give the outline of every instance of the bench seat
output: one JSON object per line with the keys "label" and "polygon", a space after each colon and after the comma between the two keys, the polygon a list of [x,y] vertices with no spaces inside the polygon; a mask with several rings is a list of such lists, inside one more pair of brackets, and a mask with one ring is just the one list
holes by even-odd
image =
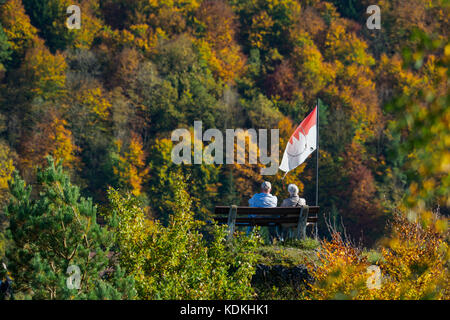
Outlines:
{"label": "bench seat", "polygon": [[319,207],[317,206],[308,206],[295,207],[286,207],[260,208],[240,206],[216,206],[214,212],[214,220],[220,224],[228,224],[229,228],[229,236],[231,237],[234,232],[235,226],[270,226],[297,227],[296,234],[296,238],[304,238],[306,235],[306,225],[313,225],[315,228],[315,233],[317,238],[317,226]]}

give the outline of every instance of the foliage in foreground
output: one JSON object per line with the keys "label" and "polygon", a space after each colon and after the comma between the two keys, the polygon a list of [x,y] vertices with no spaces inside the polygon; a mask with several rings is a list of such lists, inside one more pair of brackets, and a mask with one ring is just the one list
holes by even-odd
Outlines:
{"label": "foliage in foreground", "polygon": [[[7,235],[11,243],[6,254],[8,268],[13,278],[13,289],[17,298],[48,299],[133,299],[136,295],[133,285],[133,279],[125,277],[119,266],[112,264],[110,251],[112,235],[108,230],[99,226],[96,221],[96,208],[91,199],[81,198],[79,188],[71,184],[69,177],[63,170],[61,162],[56,165],[50,157],[48,168],[38,170],[36,187],[27,186],[17,172],[10,184],[11,199],[5,211],[9,222]],[[80,268],[80,278],[79,289],[70,289],[66,282],[70,274],[65,273],[72,264]],[[40,192],[36,198],[32,192]]]}
{"label": "foliage in foreground", "polygon": [[201,232],[201,223],[195,220],[191,208],[191,201],[185,190],[185,182],[180,178],[172,177],[177,184],[175,195],[171,206],[174,210],[167,227],[163,226],[159,221],[150,222],[145,219],[144,212],[136,199],[131,194],[123,195],[110,187],[108,195],[110,201],[109,216],[109,222],[113,227],[120,253],[120,261],[126,272],[134,278],[139,297],[143,299],[249,299],[255,295],[250,281],[254,273],[256,258],[255,250],[261,239],[253,233],[249,238],[243,235],[235,236],[232,242],[227,242],[227,235],[225,227],[212,226],[212,240],[208,245]]}
{"label": "foliage in foreground", "polygon": [[[262,241],[255,232],[249,237],[237,234],[232,241],[227,241],[227,228],[214,225],[210,231],[212,240],[208,241],[201,234],[202,223],[194,219],[189,196],[184,189],[185,181],[173,173],[171,177],[175,182],[175,199],[166,204],[175,210],[167,225],[145,218],[145,210],[137,197],[130,192],[124,195],[111,188],[108,193],[110,202],[107,212],[109,226],[100,226],[97,222],[97,210],[91,199],[81,198],[79,188],[71,184],[69,177],[64,171],[61,163],[56,164],[49,157],[49,167],[37,171],[37,185],[33,188],[27,185],[17,173],[10,184],[11,199],[6,209],[6,215],[8,223],[7,234],[10,243],[6,255],[8,269],[13,281],[14,298],[19,299],[225,299],[248,299],[254,296],[251,280],[255,270],[256,248]],[[80,285],[78,289],[72,289],[67,285],[68,267],[74,265],[80,268]]]}
{"label": "foliage in foreground", "polygon": [[[334,233],[332,241],[322,241],[322,248],[318,254],[319,264],[309,266],[313,276],[316,280],[309,290],[312,299],[409,299],[450,299],[449,259],[450,255],[448,236],[447,220],[431,215],[422,216],[420,220],[412,220],[401,214],[397,214],[391,224],[392,234],[391,239],[386,239],[381,249],[381,255],[374,262],[370,262],[368,256],[363,254],[361,250],[344,241],[339,233]],[[372,263],[380,268],[381,274],[377,276],[377,272]]]}

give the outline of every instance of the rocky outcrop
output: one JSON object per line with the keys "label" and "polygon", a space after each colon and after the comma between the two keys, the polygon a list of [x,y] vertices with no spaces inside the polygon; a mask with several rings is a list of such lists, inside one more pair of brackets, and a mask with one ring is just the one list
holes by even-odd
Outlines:
{"label": "rocky outcrop", "polygon": [[296,266],[291,267],[280,265],[275,265],[271,266],[259,264],[256,267],[256,271],[252,279],[252,284],[256,286],[262,285],[266,287],[290,285],[298,288],[304,286],[308,283],[311,283],[313,280],[312,276],[310,275],[306,266],[301,264]]}

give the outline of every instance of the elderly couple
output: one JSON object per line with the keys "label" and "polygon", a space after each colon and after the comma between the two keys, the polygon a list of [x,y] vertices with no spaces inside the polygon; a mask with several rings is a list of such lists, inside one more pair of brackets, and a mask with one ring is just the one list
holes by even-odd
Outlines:
{"label": "elderly couple", "polygon": [[[261,192],[254,195],[249,201],[249,207],[277,207],[277,197],[271,194],[271,183],[267,181],[264,181],[261,186]],[[299,190],[295,184],[288,184],[288,190],[290,197],[282,201],[281,207],[294,207],[304,205],[306,205],[306,202],[304,198],[300,198],[298,194]],[[269,228],[269,232],[271,237],[283,238],[283,236],[287,231],[285,227],[280,229],[277,225],[273,231],[273,226]],[[252,231],[253,227],[249,226],[247,229],[247,235]],[[254,217],[254,215],[249,215],[249,217]]]}
{"label": "elderly couple", "polygon": [[[264,181],[261,186],[261,192],[254,195],[249,201],[249,207],[277,207],[277,197],[270,193],[271,189],[271,183],[267,181]],[[306,205],[306,202],[304,198],[300,198],[298,194],[299,190],[295,184],[288,184],[288,191],[290,196],[282,202],[281,207],[293,207],[297,206]]]}

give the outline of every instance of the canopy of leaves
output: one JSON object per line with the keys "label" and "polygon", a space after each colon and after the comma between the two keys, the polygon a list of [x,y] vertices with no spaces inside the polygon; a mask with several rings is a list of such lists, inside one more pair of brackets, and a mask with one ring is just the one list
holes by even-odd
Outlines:
{"label": "canopy of leaves", "polygon": [[[36,174],[36,167],[44,166],[47,155],[63,161],[63,166],[80,188],[78,192],[103,205],[108,203],[108,186],[130,193],[139,198],[145,218],[153,217],[161,235],[177,233],[168,226],[177,214],[176,200],[179,179],[187,182],[183,195],[192,202],[192,215],[203,222],[209,220],[215,205],[246,204],[264,179],[271,180],[274,194],[281,200],[288,196],[287,185],[295,182],[309,205],[315,201],[315,163],[312,156],[283,180],[281,172],[268,178],[260,174],[261,164],[225,164],[175,165],[171,160],[171,132],[178,128],[192,129],[194,121],[201,120],[204,129],[280,129],[279,159],[293,130],[318,103],[320,108],[319,202],[322,212],[341,217],[351,237],[371,247],[385,234],[384,225],[396,209],[409,210],[416,216],[433,209],[448,217],[450,204],[449,168],[449,105],[448,84],[450,9],[446,0],[421,1],[383,0],[377,4],[382,8],[382,30],[367,30],[365,9],[372,1],[272,0],[133,0],[79,0],[82,13],[82,29],[69,31],[65,26],[67,0],[2,0],[0,9],[0,187],[13,180],[16,192],[11,195],[3,187],[2,200],[16,202],[9,219],[14,219],[20,210],[31,216],[56,213],[45,207],[55,185],[41,186],[46,171]],[[66,269],[67,261],[40,254],[44,241],[39,240],[23,260],[49,271],[52,263],[60,270]],[[66,297],[69,293],[55,291],[57,281],[62,281],[62,275],[50,273],[52,288],[40,287],[44,282],[36,278],[37,297]],[[89,206],[74,195],[69,201],[56,198],[63,212],[70,212],[70,205]],[[30,229],[23,241],[33,242],[40,227],[21,217]],[[196,232],[196,257],[200,259],[210,254]],[[154,284],[141,290],[148,297],[157,297]],[[213,290],[214,294],[227,297],[232,284],[226,282],[221,293]],[[167,284],[165,297],[178,297],[174,292],[176,285]],[[159,279],[159,274],[148,269],[142,279]],[[323,220],[319,222],[319,235],[327,236]],[[14,169],[20,170],[20,182],[11,175]],[[154,246],[155,250],[167,250],[165,242]],[[24,270],[15,269],[18,279],[25,276]],[[28,207],[29,203],[41,206],[43,211]],[[31,193],[24,185],[38,185]],[[117,205],[128,200],[117,195]],[[210,279],[208,273],[201,273],[202,279]],[[251,293],[237,290],[240,297]],[[91,207],[86,213],[93,220]],[[22,251],[25,244],[17,240]],[[190,278],[195,271],[187,269]],[[38,197],[43,187],[44,197]]]}

